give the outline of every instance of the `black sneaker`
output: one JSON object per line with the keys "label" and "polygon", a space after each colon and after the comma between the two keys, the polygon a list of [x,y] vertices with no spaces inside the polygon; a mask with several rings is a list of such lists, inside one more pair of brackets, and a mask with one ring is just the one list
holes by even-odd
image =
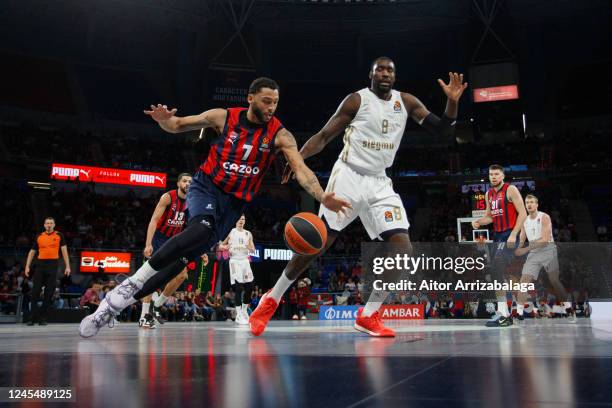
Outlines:
{"label": "black sneaker", "polygon": [[513,324],[513,320],[511,316],[505,317],[500,315],[496,315],[490,320],[486,322],[486,327],[505,327],[510,326]]}
{"label": "black sneaker", "polygon": [[154,313],[153,315],[155,319],[158,323],[163,325],[165,322],[159,311],[159,308],[154,307]]}
{"label": "black sneaker", "polygon": [[525,319],[524,315],[518,315],[517,319],[520,321],[523,321]]}
{"label": "black sneaker", "polygon": [[155,329],[156,325],[155,320],[152,314],[148,313],[144,315],[144,317],[139,320],[139,327],[149,329]]}
{"label": "black sneaker", "polygon": [[36,323],[32,320],[29,320],[27,323],[27,326],[32,326]]}
{"label": "black sneaker", "polygon": [[40,319],[38,323],[41,326],[46,326],[47,324],[46,320],[42,319]]}

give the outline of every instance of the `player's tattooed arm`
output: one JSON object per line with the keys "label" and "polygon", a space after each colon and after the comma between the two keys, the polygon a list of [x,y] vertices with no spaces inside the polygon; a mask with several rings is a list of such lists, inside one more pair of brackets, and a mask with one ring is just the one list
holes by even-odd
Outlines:
{"label": "player's tattooed arm", "polygon": [[148,115],[157,122],[162,129],[170,133],[178,133],[206,128],[213,128],[219,133],[221,132],[225,122],[227,114],[227,110],[218,108],[209,110],[196,115],[181,117],[175,116],[177,110],[176,108],[169,110],[166,105],[157,104],[157,106],[151,105],[151,110],[145,110],[144,113]]}
{"label": "player's tattooed arm", "polygon": [[337,110],[320,131],[307,140],[303,147],[300,150],[301,156],[305,159],[319,153],[323,148],[349,125],[356,115],[360,107],[361,101],[361,96],[357,93],[352,93],[344,99]]}
{"label": "player's tattooed arm", "polygon": [[347,208],[351,208],[351,204],[347,201],[336,197],[334,193],[328,193],[323,190],[315,174],[305,164],[303,158],[297,149],[297,144],[293,135],[285,129],[281,129],[278,133],[275,140],[275,146],[279,151],[283,153],[295,175],[297,181],[307,192],[323,205],[329,209],[336,212],[343,211]]}

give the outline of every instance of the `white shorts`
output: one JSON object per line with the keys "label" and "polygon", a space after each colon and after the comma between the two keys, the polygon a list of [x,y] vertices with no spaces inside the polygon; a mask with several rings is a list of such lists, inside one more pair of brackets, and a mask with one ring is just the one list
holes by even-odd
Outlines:
{"label": "white shorts", "polygon": [[408,229],[410,225],[400,196],[394,191],[391,179],[386,176],[372,176],[359,174],[342,161],[337,161],[333,169],[325,192],[333,192],[339,197],[346,199],[352,204],[353,208],[346,211],[346,216],[340,215],[320,205],[319,217],[324,217],[330,228],[336,231],[341,231],[358,217],[369,235],[371,239],[381,238],[380,235],[386,231],[397,229]]}
{"label": "white shorts", "polygon": [[547,273],[559,271],[558,257],[556,247],[553,246],[536,252],[531,251],[528,255],[522,270],[522,275],[527,275],[532,276],[534,280],[538,279],[541,269],[544,269]]}
{"label": "white shorts", "polygon": [[231,257],[229,261],[230,275],[230,284],[232,285],[236,283],[244,283],[253,282],[254,278],[250,265],[249,259],[231,259]]}

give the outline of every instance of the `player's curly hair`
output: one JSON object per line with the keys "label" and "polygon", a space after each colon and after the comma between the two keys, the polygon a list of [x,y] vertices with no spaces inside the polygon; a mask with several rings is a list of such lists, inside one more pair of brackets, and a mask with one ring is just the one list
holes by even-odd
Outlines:
{"label": "player's curly hair", "polygon": [[276,81],[266,77],[259,77],[252,82],[249,87],[249,94],[256,94],[263,88],[268,88],[274,90],[280,90],[279,86]]}

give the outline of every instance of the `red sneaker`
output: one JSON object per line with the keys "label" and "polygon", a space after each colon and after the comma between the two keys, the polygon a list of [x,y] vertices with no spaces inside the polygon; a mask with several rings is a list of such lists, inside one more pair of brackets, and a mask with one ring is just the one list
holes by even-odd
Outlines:
{"label": "red sneaker", "polygon": [[249,318],[249,324],[251,331],[253,335],[257,336],[261,335],[264,331],[269,321],[274,314],[278,306],[278,304],[273,298],[269,297],[270,290],[262,296],[256,309],[252,313]]}
{"label": "red sneaker", "polygon": [[395,331],[389,328],[385,327],[377,311],[368,317],[362,315],[364,308],[362,307],[358,309],[356,321],[355,320],[354,328],[357,330],[366,333],[374,337],[395,337]]}

